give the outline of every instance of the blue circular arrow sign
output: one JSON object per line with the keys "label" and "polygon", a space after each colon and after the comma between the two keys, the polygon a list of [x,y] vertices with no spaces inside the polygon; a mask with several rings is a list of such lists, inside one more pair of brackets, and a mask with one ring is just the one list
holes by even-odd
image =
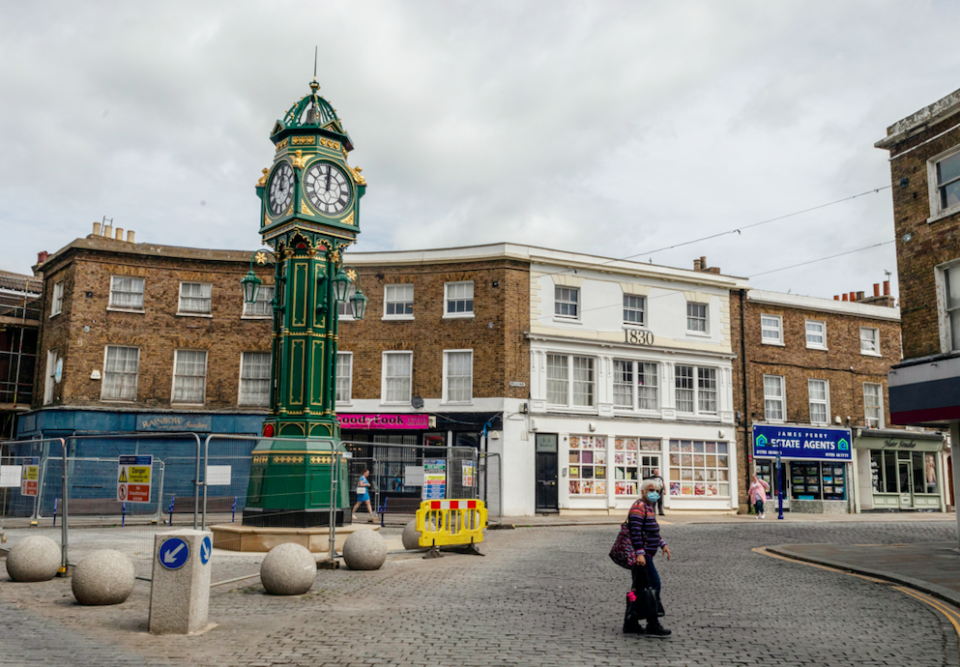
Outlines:
{"label": "blue circular arrow sign", "polygon": [[189,558],[189,548],[187,542],[181,538],[177,537],[173,537],[163,542],[159,550],[158,557],[159,561],[165,568],[173,570],[181,568],[185,564]]}
{"label": "blue circular arrow sign", "polygon": [[209,562],[212,552],[212,544],[210,536],[205,536],[202,540],[200,554],[201,558],[201,562],[204,566]]}

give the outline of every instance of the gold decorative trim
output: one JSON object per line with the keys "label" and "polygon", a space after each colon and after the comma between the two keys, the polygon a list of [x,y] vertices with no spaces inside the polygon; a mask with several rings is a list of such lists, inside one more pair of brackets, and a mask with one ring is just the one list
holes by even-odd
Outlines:
{"label": "gold decorative trim", "polygon": [[366,185],[366,180],[361,174],[362,170],[359,166],[357,167],[350,167],[348,164],[347,166],[351,173],[355,182],[359,186]]}
{"label": "gold decorative trim", "polygon": [[253,458],[253,462],[254,464],[261,463],[268,463],[269,456],[254,456]]}
{"label": "gold decorative trim", "polygon": [[341,223],[344,224],[350,225],[354,225],[355,214],[352,210],[351,213],[346,217],[341,220]]}
{"label": "gold decorative trim", "polygon": [[262,174],[263,174],[256,184],[256,187],[265,187],[267,182],[267,178],[269,171],[268,167],[262,170]]}
{"label": "gold decorative trim", "polygon": [[329,140],[321,137],[320,140],[320,145],[334,150],[340,150],[341,147],[339,142],[333,140]]}
{"label": "gold decorative trim", "polygon": [[302,170],[305,166],[312,156],[310,155],[304,156],[302,150],[296,150],[295,153],[295,157],[291,158],[291,161],[294,168]]}
{"label": "gold decorative trim", "polygon": [[310,456],[310,464],[330,464],[332,460],[332,456]]}
{"label": "gold decorative trim", "polygon": [[[314,145],[316,142],[316,137],[312,136],[296,136],[291,138],[291,143],[294,145]],[[323,140],[320,141],[323,143]]]}
{"label": "gold decorative trim", "polygon": [[272,462],[272,463],[277,464],[287,463],[298,464],[304,462],[304,456],[274,456]]}
{"label": "gold decorative trim", "polygon": [[280,151],[286,148],[287,148],[289,139],[285,139],[277,143],[276,147],[276,151]]}
{"label": "gold decorative trim", "polygon": [[301,201],[301,212],[302,214],[315,216],[319,215],[308,203],[305,199]]}

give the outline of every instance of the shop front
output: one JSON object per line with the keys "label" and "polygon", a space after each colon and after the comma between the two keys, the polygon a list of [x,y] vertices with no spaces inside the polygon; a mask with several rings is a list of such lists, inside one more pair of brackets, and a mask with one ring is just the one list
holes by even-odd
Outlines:
{"label": "shop front", "polygon": [[925,433],[891,429],[863,429],[858,432],[854,441],[854,448],[859,486],[858,511],[945,511],[944,478],[944,455],[945,439],[940,433]]}
{"label": "shop front", "polygon": [[802,513],[847,513],[852,510],[850,498],[854,497],[850,485],[852,455],[850,430],[844,429],[789,425],[766,425],[754,424],[752,436],[756,475],[770,485],[770,511],[777,505],[778,495],[782,490],[784,510]]}

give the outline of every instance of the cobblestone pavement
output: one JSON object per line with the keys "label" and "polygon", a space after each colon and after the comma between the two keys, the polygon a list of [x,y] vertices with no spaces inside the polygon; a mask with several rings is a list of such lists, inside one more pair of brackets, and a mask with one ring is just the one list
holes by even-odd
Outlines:
{"label": "cobblestone pavement", "polygon": [[663,621],[675,634],[664,640],[623,636],[620,631],[628,575],[605,556],[617,532],[615,525],[490,531],[483,549],[487,557],[450,555],[438,560],[395,558],[378,572],[319,571],[316,587],[304,597],[280,598],[265,595],[256,578],[245,587],[213,589],[209,619],[218,626],[197,637],[147,635],[149,584],[140,582],[128,602],[114,607],[80,608],[73,600],[66,579],[38,584],[14,584],[0,571],[0,664],[127,665],[345,665],[618,665],[637,663],[656,665],[957,665],[957,633],[929,607],[885,584],[755,554],[752,547],[793,543],[880,544],[954,540],[956,526],[950,522],[853,524],[758,523],[666,526],[662,530],[676,555],[672,563],[658,558],[668,615]]}

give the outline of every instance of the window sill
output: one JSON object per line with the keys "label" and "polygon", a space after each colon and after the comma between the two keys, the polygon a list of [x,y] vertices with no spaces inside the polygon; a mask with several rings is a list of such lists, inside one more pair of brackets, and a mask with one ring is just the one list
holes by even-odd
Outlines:
{"label": "window sill", "polygon": [[342,407],[352,408],[353,406],[352,399],[349,401],[344,402],[338,401],[335,403],[335,407],[339,408]]}
{"label": "window sill", "polygon": [[781,342],[773,341],[762,341],[762,345],[774,346],[785,347],[785,343]]}
{"label": "window sill", "polygon": [[693,331],[687,330],[685,335],[689,336],[701,338],[710,338],[711,336],[710,332]]}
{"label": "window sill", "polygon": [[338,316],[338,322],[351,322],[355,321],[356,318],[355,318],[351,316],[342,315]]}
{"label": "window sill", "polygon": [[954,215],[960,212],[960,206],[952,206],[954,207],[947,208],[940,211],[926,219],[926,222],[929,224]]}
{"label": "window sill", "polygon": [[807,344],[805,349],[816,350],[825,351],[829,351],[829,348],[825,346],[819,345],[813,345]]}
{"label": "window sill", "polygon": [[861,350],[861,356],[868,356],[872,357],[881,358],[882,354],[878,352],[874,352],[866,351]]}
{"label": "window sill", "polygon": [[241,320],[268,320],[272,319],[272,315],[241,315]]}
{"label": "window sill", "polygon": [[553,322],[563,324],[571,324],[582,325],[582,322],[577,318],[557,316],[553,316]]}
{"label": "window sill", "polygon": [[212,318],[213,317],[212,313],[205,313],[183,312],[177,312],[176,315],[178,317],[189,317]]}
{"label": "window sill", "polygon": [[474,319],[475,315],[472,311],[469,313],[445,313],[441,319]]}
{"label": "window sill", "polygon": [[198,403],[187,403],[189,402],[178,403],[171,400],[171,406],[186,407],[205,407],[205,403],[202,402]]}
{"label": "window sill", "polygon": [[445,401],[441,402],[440,406],[472,406],[473,404],[472,400],[468,401]]}
{"label": "window sill", "polygon": [[48,319],[52,319],[62,314],[62,311],[59,312],[55,313],[54,313],[50,315]]}
{"label": "window sill", "polygon": [[382,317],[382,321],[412,321],[415,319],[414,315],[386,315]]}
{"label": "window sill", "polygon": [[109,306],[105,309],[109,312],[119,312],[135,314],[145,314],[145,309],[140,309],[124,308],[112,306]]}
{"label": "window sill", "polygon": [[632,322],[623,322],[623,327],[629,327],[634,329],[643,330],[650,330],[647,324]]}
{"label": "window sill", "polygon": [[136,399],[117,399],[105,398],[101,397],[100,401],[105,403],[114,404],[134,404],[137,402]]}
{"label": "window sill", "polygon": [[269,403],[261,404],[246,404],[238,403],[238,407],[241,408],[254,409],[258,409],[269,408]]}
{"label": "window sill", "polygon": [[412,407],[409,398],[408,400],[402,401],[386,402],[388,401],[381,400],[380,407],[392,407],[407,406]]}

